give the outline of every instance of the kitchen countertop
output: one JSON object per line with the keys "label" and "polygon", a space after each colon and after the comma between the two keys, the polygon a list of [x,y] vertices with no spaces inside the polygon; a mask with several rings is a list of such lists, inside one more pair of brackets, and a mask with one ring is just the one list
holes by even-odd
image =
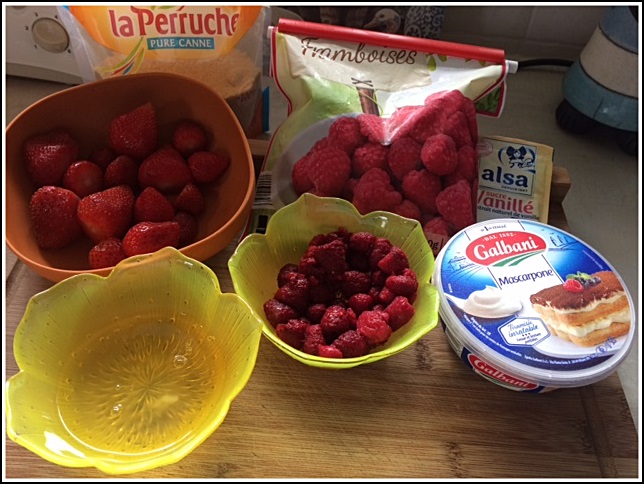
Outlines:
{"label": "kitchen countertop", "polygon": [[[323,471],[318,465],[309,474],[283,463],[274,468],[263,468],[263,476],[339,476],[480,477],[527,476],[542,477],[553,472],[553,477],[601,477],[634,476],[639,433],[639,363],[640,337],[617,373],[599,383],[580,389],[561,390],[540,396],[526,404],[525,395],[499,388],[473,374],[453,355],[438,330],[428,334],[427,346],[437,352],[433,357],[424,345],[389,359],[379,367],[373,364],[362,370],[364,378],[373,378],[378,370],[403,372],[406,359],[418,370],[426,357],[435,361],[442,392],[459,396],[453,416],[436,406],[448,403],[447,397],[436,394],[436,402],[426,396],[412,401],[416,412],[426,413],[426,418],[454,419],[454,427],[446,426],[445,431],[457,433],[452,439],[446,439],[446,448],[425,452],[451,462],[449,467],[414,466],[409,472],[395,470],[396,462],[385,472],[386,465],[369,454],[368,447],[354,449],[355,458],[363,459],[354,470]],[[500,119],[479,119],[480,134],[509,136],[551,145],[555,150],[555,164],[568,169],[572,185],[563,202],[569,231],[603,254],[622,277],[634,300],[639,323],[640,294],[639,279],[639,178],[637,158],[627,156],[617,147],[609,130],[600,129],[591,136],[570,135],[557,127],[554,113],[561,99],[562,70],[529,68],[508,77],[508,94],[504,112]],[[546,434],[557,434],[568,425],[581,426],[581,452],[588,463],[567,463],[569,458],[579,457],[572,450],[570,455],[560,454],[561,466],[546,472],[541,466],[529,469],[521,457],[521,437],[505,435],[504,470],[497,465],[488,466],[488,459],[502,459],[497,455],[471,460],[471,452],[481,450],[472,440],[458,438],[474,431],[493,448],[504,447],[503,442],[494,439],[495,428],[472,429],[468,424],[467,415],[475,424],[472,401],[490,400],[485,406],[506,412],[511,426],[518,426],[521,415],[516,406],[535,405],[532,416],[559,425],[556,433],[532,422],[527,425],[535,441],[546,440]],[[32,102],[68,86],[44,81],[6,77],[5,125]],[[24,476],[38,477],[61,475],[71,478],[101,475],[93,470],[56,473],[59,468],[44,461],[25,467],[19,463],[32,454],[8,440],[8,457],[17,460],[9,477]],[[300,444],[299,437],[309,439],[303,449],[313,450],[310,439],[334,437],[320,427],[289,414],[274,422],[276,436],[295,431],[292,442]],[[303,369],[301,379],[312,382],[315,375],[310,369],[292,368],[294,364],[264,340],[259,352],[269,361],[268,369],[282,375]],[[251,425],[235,412],[233,404],[228,426],[224,423],[212,439],[234,444],[233,424],[242,424],[250,440],[264,438],[257,427],[268,422]],[[358,400],[357,389],[348,388],[336,374],[324,377],[324,411],[334,411],[329,395],[336,387]],[[221,461],[215,454],[213,462],[219,477],[249,476],[249,464]],[[9,287],[8,276],[25,277],[25,268],[5,245],[5,279]],[[628,419],[617,422],[609,411],[614,403],[608,396],[622,389],[626,400],[617,412],[626,412]],[[369,422],[369,409],[357,408],[353,423],[370,432],[377,432],[380,426]],[[274,398],[267,373],[263,372],[248,383],[260,385],[259,392],[266,397]],[[24,300],[51,284],[30,274],[35,283],[29,290],[19,289],[18,299]],[[567,415],[547,414],[560,405],[572,407],[580,411],[578,422],[566,422]],[[400,446],[405,447],[405,432],[392,438],[390,430],[386,442],[397,455],[389,459],[401,459]],[[271,94],[272,122],[285,114],[280,94],[273,90]],[[525,442],[523,452],[535,451],[542,456],[535,460],[543,462],[552,449]],[[341,449],[351,448],[339,421],[333,431]],[[318,392],[307,384],[286,393],[296,399],[303,391]],[[490,426],[506,426],[501,415],[489,415]],[[183,463],[198,463],[202,455],[197,448]],[[262,417],[275,419],[279,415],[261,404]],[[167,472],[181,474],[186,468],[179,462]],[[379,401],[380,388],[362,388]],[[385,374],[382,385],[404,385],[389,377]],[[251,410],[244,398],[245,391],[240,394],[238,407]],[[275,460],[261,463],[254,470],[262,470],[262,465],[279,463],[279,455],[271,455]],[[452,381],[440,372],[453,371],[458,381]],[[401,417],[382,415],[382,407],[377,418],[392,418],[395,423]],[[323,455],[320,462],[333,462],[332,455]],[[237,448],[227,457],[232,458],[245,449]],[[281,404],[288,404],[284,395],[280,395]],[[168,476],[161,471],[150,476]],[[255,442],[262,447],[271,442]]]}

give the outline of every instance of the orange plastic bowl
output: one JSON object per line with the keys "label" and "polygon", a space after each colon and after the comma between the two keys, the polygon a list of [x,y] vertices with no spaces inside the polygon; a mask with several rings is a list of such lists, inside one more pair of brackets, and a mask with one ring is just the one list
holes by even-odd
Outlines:
{"label": "orange plastic bowl", "polygon": [[211,148],[227,152],[231,158],[230,167],[220,180],[205,189],[206,209],[199,217],[199,230],[195,242],[180,249],[181,253],[202,262],[223,250],[241,231],[251,210],[255,187],[255,171],[249,146],[239,122],[224,99],[204,84],[179,75],[164,73],[146,73],[111,78],[79,85],[48,96],[28,107],[13,120],[6,129],[6,243],[21,261],[46,279],[57,282],[79,273],[90,273],[105,276],[111,272],[112,267],[95,270],[90,269],[88,261],[89,251],[93,244],[85,237],[64,249],[56,250],[43,250],[39,248],[32,233],[29,212],[29,201],[36,188],[27,175],[21,155],[22,144],[28,137],[59,127],[67,129],[81,144],[80,157],[87,157],[93,148],[106,145],[109,121],[149,101],[155,106],[159,127],[159,140],[169,140],[171,131],[176,122],[184,118],[190,118],[202,123],[212,137]]}

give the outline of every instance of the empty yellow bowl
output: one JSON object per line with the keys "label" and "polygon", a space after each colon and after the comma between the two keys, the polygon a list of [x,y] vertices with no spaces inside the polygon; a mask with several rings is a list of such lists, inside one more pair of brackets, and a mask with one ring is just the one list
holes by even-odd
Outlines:
{"label": "empty yellow bowl", "polygon": [[[263,334],[283,352],[305,364],[322,368],[343,369],[377,361],[400,352],[421,338],[438,324],[439,291],[429,282],[434,268],[434,256],[420,225],[417,221],[382,211],[361,215],[351,203],[339,198],[319,197],[306,192],[294,202],[281,208],[270,218],[265,234],[250,234],[242,240],[229,260],[228,265],[235,292],[244,299],[263,321]],[[274,328],[266,318],[262,305],[274,296],[277,289],[277,275],[281,267],[288,263],[297,264],[314,236],[338,230],[341,226],[352,232],[368,231],[377,236],[386,238],[405,252],[409,260],[410,268],[415,271],[419,284],[417,297],[414,303],[415,314],[409,322],[393,333],[386,343],[366,355],[352,358],[328,358],[311,355],[290,346],[279,338]]]}
{"label": "empty yellow bowl", "polygon": [[222,293],[217,277],[210,268],[168,246],[156,252],[123,260],[107,277],[90,274],[75,275],[32,297],[15,334],[14,353],[20,371],[6,382],[7,433],[13,441],[51,462],[68,467],[95,467],[109,474],[137,472],[176,462],[184,457],[207,438],[223,421],[233,400],[246,385],[254,368],[261,338],[261,322],[240,297],[233,293]]}

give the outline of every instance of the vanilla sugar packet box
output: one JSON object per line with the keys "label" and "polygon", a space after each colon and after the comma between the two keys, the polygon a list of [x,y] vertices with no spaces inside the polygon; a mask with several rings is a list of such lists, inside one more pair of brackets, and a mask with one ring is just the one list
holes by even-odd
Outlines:
{"label": "vanilla sugar packet box", "polygon": [[548,216],[552,176],[554,151],[552,147],[539,143],[513,138],[498,136],[479,137],[477,148],[479,157],[476,208],[477,222],[501,218],[526,219],[544,223],[548,223]]}

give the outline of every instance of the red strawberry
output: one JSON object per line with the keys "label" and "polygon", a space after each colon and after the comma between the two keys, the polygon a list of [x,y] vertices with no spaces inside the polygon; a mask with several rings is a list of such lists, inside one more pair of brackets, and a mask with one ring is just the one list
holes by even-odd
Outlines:
{"label": "red strawberry", "polygon": [[118,154],[125,154],[138,160],[142,160],[148,156],[157,148],[158,136],[158,130],[156,112],[153,104],[149,102],[119,116],[112,120],[109,126],[108,138],[110,147],[114,149]]}
{"label": "red strawberry", "polygon": [[45,186],[38,189],[32,196],[30,200],[30,216],[32,229],[38,246],[43,249],[60,249],[72,243],[82,235],[82,229],[76,216],[77,209],[80,199],[75,193],[64,188],[52,186]]}
{"label": "red strawberry", "polygon": [[135,201],[133,212],[135,222],[149,221],[154,222],[170,221],[175,217],[175,210],[172,204],[163,194],[153,187],[147,187],[139,194]]}
{"label": "red strawberry", "polygon": [[93,162],[102,168],[104,171],[110,163],[118,156],[114,151],[114,150],[107,146],[103,146],[95,149],[90,153],[89,157],[89,161]]}
{"label": "red strawberry", "polygon": [[208,139],[205,131],[202,125],[193,120],[183,120],[178,123],[174,129],[172,135],[172,146],[180,152],[183,157],[187,159],[191,155],[196,152],[206,150],[208,145]]}
{"label": "red strawberry", "polygon": [[134,203],[135,199],[132,189],[126,185],[115,186],[89,195],[81,199],[78,205],[77,216],[84,231],[89,238],[96,243],[106,239],[115,237],[119,238],[123,236],[132,223]]}
{"label": "red strawberry", "polygon": [[151,186],[163,193],[179,192],[187,184],[193,181],[189,167],[181,155],[176,149],[169,145],[165,145],[157,150],[144,160],[142,164],[139,166],[138,177],[139,184],[141,188]]}
{"label": "red strawberry", "polygon": [[78,159],[79,149],[78,142],[65,129],[57,128],[46,133],[40,134],[27,139],[23,145],[23,156],[27,172],[31,179],[37,187],[48,185],[60,186],[63,177],[68,167]]}
{"label": "red strawberry", "polygon": [[100,242],[90,249],[89,256],[89,265],[91,269],[99,269],[113,266],[122,260],[126,258],[125,252],[123,251],[121,239],[115,238],[109,238]]}
{"label": "red strawberry", "polygon": [[183,247],[193,243],[196,239],[198,228],[198,222],[195,216],[186,212],[177,212],[173,219],[175,221],[179,223],[181,229],[179,243],[179,247]]}
{"label": "red strawberry", "polygon": [[165,222],[141,222],[131,227],[124,236],[122,242],[124,252],[128,257],[136,255],[154,252],[167,246],[178,248],[181,232],[180,224],[175,221],[169,221]]}
{"label": "red strawberry", "polygon": [[194,183],[188,183],[177,196],[174,202],[174,207],[178,211],[183,211],[193,215],[197,215],[203,212],[205,207],[205,199],[200,189]]}
{"label": "red strawberry", "polygon": [[138,188],[138,176],[139,164],[131,157],[127,155],[120,155],[107,165],[104,175],[104,186],[107,188],[125,184],[129,186],[134,190]]}
{"label": "red strawberry", "polygon": [[100,166],[89,161],[83,160],[72,163],[66,171],[62,181],[62,186],[72,191],[82,198],[92,193],[99,191],[103,188],[103,172]]}
{"label": "red strawberry", "polygon": [[187,160],[190,171],[196,183],[210,183],[216,181],[226,170],[230,164],[230,157],[222,154],[206,151],[197,151],[190,156]]}

